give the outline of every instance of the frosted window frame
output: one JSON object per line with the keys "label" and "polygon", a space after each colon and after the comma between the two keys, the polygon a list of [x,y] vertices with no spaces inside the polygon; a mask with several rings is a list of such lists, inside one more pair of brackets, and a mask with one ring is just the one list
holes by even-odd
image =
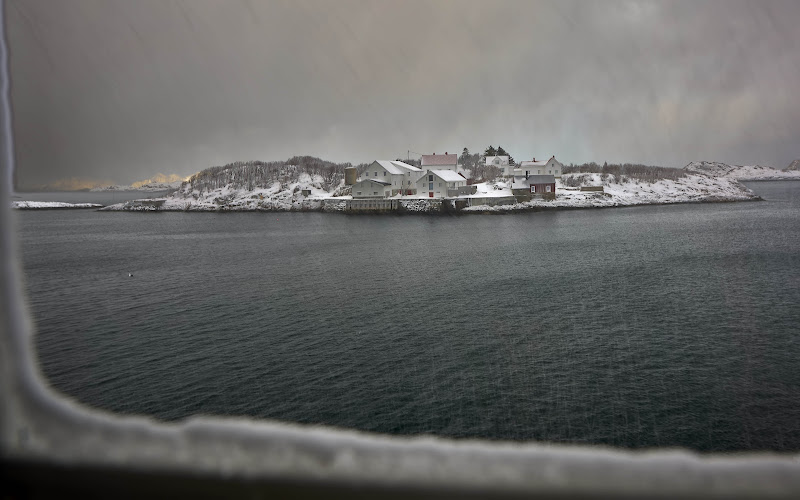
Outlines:
{"label": "frosted window frame", "polygon": [[[429,493],[460,492],[500,494],[611,496],[658,496],[795,497],[800,493],[800,454],[701,455],[683,450],[633,451],[599,447],[445,439],[431,436],[397,437],[340,429],[252,419],[198,416],[167,424],[146,416],[124,416],[84,406],[52,390],[44,379],[34,355],[34,328],[24,296],[23,276],[16,230],[19,221],[10,206],[14,163],[9,94],[7,50],[3,40],[0,61],[2,76],[0,136],[0,173],[3,177],[0,195],[0,446],[4,461],[71,467],[113,467],[144,472],[186,473],[193,477],[222,479],[292,481],[315,484],[418,488]],[[0,27],[5,24],[5,3],[0,3]]]}

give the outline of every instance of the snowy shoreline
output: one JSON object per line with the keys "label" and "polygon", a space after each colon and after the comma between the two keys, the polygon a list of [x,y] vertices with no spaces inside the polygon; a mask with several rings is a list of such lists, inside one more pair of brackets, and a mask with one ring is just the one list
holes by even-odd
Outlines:
{"label": "snowy shoreline", "polygon": [[[599,174],[567,174],[558,183],[556,200],[536,199],[524,202],[514,202],[511,190],[505,182],[477,184],[477,194],[444,200],[418,197],[398,196],[380,200],[396,201],[396,210],[373,209],[348,210],[349,196],[335,197],[323,190],[313,187],[314,179],[309,178],[290,185],[251,190],[232,189],[228,186],[204,193],[180,191],[158,201],[157,207],[151,200],[137,200],[113,205],[100,209],[106,211],[125,211],[242,212],[299,212],[310,211],[353,214],[396,213],[422,214],[485,213],[493,214],[578,209],[623,207],[649,205],[668,205],[680,203],[712,203],[762,200],[757,195],[734,179],[713,177],[701,174],[688,174],[676,180],[663,179],[653,182],[644,182],[624,177],[617,179]],[[581,191],[579,187],[567,187],[563,181],[574,175],[580,175],[582,182],[592,186],[602,187],[603,191]],[[468,206],[456,208],[456,203]]]}
{"label": "snowy shoreline", "polygon": [[103,208],[104,205],[92,203],[77,203],[55,202],[23,201],[12,201],[11,207],[14,209],[23,210],[53,210],[76,209],[96,209]]}

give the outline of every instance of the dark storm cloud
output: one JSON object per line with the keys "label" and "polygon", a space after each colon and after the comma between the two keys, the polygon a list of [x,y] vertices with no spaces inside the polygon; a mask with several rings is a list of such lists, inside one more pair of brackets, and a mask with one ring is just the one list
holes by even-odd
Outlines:
{"label": "dark storm cloud", "polygon": [[284,159],[295,154],[309,154],[333,160],[359,162],[406,155],[406,151],[439,152],[501,144],[518,159],[555,154],[564,162],[629,161],[676,166],[699,159],[784,166],[800,155],[800,101],[794,96],[800,85],[800,3],[796,2],[424,2],[351,2],[86,1],[12,0],[6,6],[11,56],[19,180],[29,185],[75,176],[129,183],[160,172],[188,174],[211,165],[245,159]]}

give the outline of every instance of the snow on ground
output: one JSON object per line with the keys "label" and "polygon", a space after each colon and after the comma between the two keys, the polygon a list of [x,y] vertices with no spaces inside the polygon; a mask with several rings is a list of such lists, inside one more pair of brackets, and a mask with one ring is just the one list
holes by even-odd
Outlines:
{"label": "snow on ground", "polygon": [[[503,212],[519,210],[554,208],[583,208],[628,206],[648,204],[665,204],[695,202],[736,201],[754,200],[758,198],[753,192],[732,179],[710,177],[706,175],[690,174],[677,180],[663,179],[653,183],[647,183],[626,178],[617,179],[609,175],[604,182],[601,174],[565,174],[561,180],[557,180],[556,190],[557,194],[554,200],[535,199],[531,201],[511,205],[491,206],[482,205],[465,208],[467,212]],[[604,186],[604,193],[581,191],[577,188],[565,187],[562,181],[574,175],[586,176],[586,185]]]}
{"label": "snow on ground", "polygon": [[[276,182],[268,187],[257,187],[251,190],[244,187],[235,188],[230,185],[208,191],[191,190],[191,184],[183,183],[175,192],[167,196],[161,210],[200,211],[228,210],[233,211],[282,211],[305,210],[320,210],[324,199],[334,198],[332,193],[322,189],[323,179],[319,176],[311,176],[307,174],[301,174],[296,182],[286,183]],[[108,206],[103,210],[150,210],[150,208],[137,206],[135,201]],[[342,200],[351,199],[350,195],[335,198]],[[311,192],[307,195],[303,194],[304,189]]]}
{"label": "snow on ground", "polygon": [[89,203],[76,203],[54,202],[26,201],[12,201],[12,208],[19,209],[77,209],[100,208],[104,205]]}
{"label": "snow on ground", "polygon": [[746,166],[732,165],[716,162],[710,162],[703,161],[699,162],[692,162],[687,165],[684,170],[695,173],[701,173],[717,177],[742,180],[800,180],[800,171],[794,170],[779,170],[773,167],[757,165]]}
{"label": "snow on ground", "polygon": [[[664,179],[651,183],[643,182],[625,177],[618,179],[612,175],[590,174],[565,174],[563,180],[579,175],[583,178],[584,185],[603,186],[605,192],[582,192],[576,187],[567,187],[562,180],[557,180],[557,197],[553,200],[534,199],[528,202],[497,206],[474,206],[463,209],[468,212],[503,212],[521,210],[555,208],[580,208],[626,206],[649,204],[665,204],[689,202],[739,201],[759,199],[754,193],[733,179],[696,173],[689,173],[676,181]],[[311,211],[316,210],[337,211],[344,210],[344,200],[352,199],[351,196],[335,196],[322,188],[322,178],[302,174],[296,182],[283,184],[278,182],[266,187],[260,187],[250,190],[241,187],[235,188],[230,185],[208,191],[192,191],[189,184],[182,185],[180,189],[166,197],[160,210],[179,211]],[[507,181],[476,184],[476,194],[461,198],[511,197],[512,193]],[[404,199],[404,208],[411,212],[430,211],[432,205],[427,197],[397,195],[393,198]],[[134,201],[110,206],[103,210],[154,210],[153,206],[143,206]],[[340,200],[342,203],[331,203],[330,200]],[[303,190],[308,190],[309,194],[304,195]]]}

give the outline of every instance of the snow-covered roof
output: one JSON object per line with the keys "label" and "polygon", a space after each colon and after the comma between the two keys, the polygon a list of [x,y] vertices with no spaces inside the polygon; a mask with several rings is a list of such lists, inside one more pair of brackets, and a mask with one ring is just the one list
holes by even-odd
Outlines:
{"label": "snow-covered roof", "polygon": [[433,174],[437,176],[446,182],[461,182],[466,181],[465,177],[453,171],[449,170],[429,170],[419,179],[424,179],[425,176],[429,174]]}
{"label": "snow-covered roof", "polygon": [[522,167],[531,166],[543,166],[547,164],[550,160],[555,158],[556,157],[552,156],[546,160],[532,161],[524,161],[520,162],[520,166]]}
{"label": "snow-covered roof", "polygon": [[453,165],[457,165],[457,154],[443,154],[438,155],[434,154],[432,155],[422,155],[422,166],[430,166]]}
{"label": "snow-covered roof", "polygon": [[378,163],[382,167],[389,173],[393,175],[403,175],[409,172],[421,172],[420,168],[410,165],[400,161],[382,160],[377,160],[373,163]]}
{"label": "snow-covered roof", "polygon": [[396,166],[407,171],[414,172],[421,172],[422,170],[421,168],[411,165],[401,161],[392,161],[391,163]]}
{"label": "snow-covered roof", "polygon": [[500,155],[502,156],[487,156],[486,159],[486,165],[495,165],[494,161],[496,160],[494,159],[499,159],[500,163],[499,164],[504,166],[509,164],[509,156],[505,155]]}

